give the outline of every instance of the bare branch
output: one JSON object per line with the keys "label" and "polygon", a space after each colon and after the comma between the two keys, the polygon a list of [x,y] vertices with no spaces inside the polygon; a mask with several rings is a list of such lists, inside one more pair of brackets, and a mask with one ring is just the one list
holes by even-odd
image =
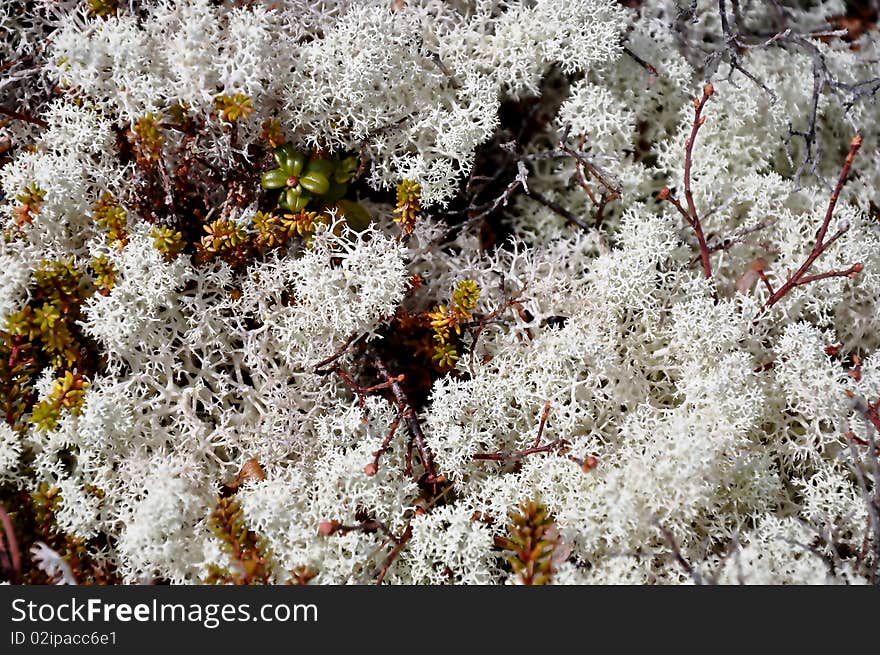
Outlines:
{"label": "bare branch", "polygon": [[813,246],[804,263],[774,292],[772,292],[762,307],[762,311],[768,309],[777,303],[794,288],[811,282],[832,277],[852,277],[862,270],[862,264],[856,264],[843,271],[833,271],[811,276],[806,276],[807,271],[811,268],[813,264],[831,244],[846,232],[849,226],[843,226],[829,240],[825,239],[839,197],[855,157],[862,144],[862,137],[857,135],[850,141],[850,148],[836,185],[831,195],[822,223],[817,232]]}

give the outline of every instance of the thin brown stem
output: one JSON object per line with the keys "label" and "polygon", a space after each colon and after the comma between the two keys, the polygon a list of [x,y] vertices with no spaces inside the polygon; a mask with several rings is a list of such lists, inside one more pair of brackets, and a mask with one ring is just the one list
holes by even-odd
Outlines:
{"label": "thin brown stem", "polygon": [[333,372],[333,368],[327,369],[323,368],[334,362],[345,354],[351,344],[356,338],[358,334],[354,334],[349,337],[343,345],[337,352],[314,365],[314,372],[321,375],[325,375]]}
{"label": "thin brown stem", "polygon": [[0,113],[12,119],[26,122],[37,126],[43,129],[47,129],[48,125],[45,121],[22,112],[12,110],[2,106],[0,106]]}
{"label": "thin brown stem", "polygon": [[569,222],[586,231],[590,229],[589,225],[569,210],[563,207],[554,201],[531,189],[526,191],[526,195],[535,200],[557,214],[564,218]]}
{"label": "thin brown stem", "polygon": [[805,285],[820,280],[835,277],[853,277],[863,270],[863,265],[858,263],[845,270],[837,271],[829,271],[822,273],[804,277],[799,280],[795,283],[795,286]]}
{"label": "thin brown stem", "polygon": [[524,284],[522,288],[511,296],[502,304],[489,314],[483,317],[477,321],[477,326],[473,332],[473,336],[469,352],[469,371],[472,378],[476,375],[474,369],[474,356],[476,345],[481,334],[484,329],[488,325],[509,307],[517,305],[522,302],[520,298],[527,288],[527,284]]}
{"label": "thin brown stem", "polygon": [[691,185],[691,174],[693,163],[692,153],[699,127],[705,122],[705,118],[701,115],[704,106],[714,92],[712,84],[707,84],[704,88],[703,95],[695,104],[695,114],[690,136],[687,141],[684,171],[684,190],[688,211],[692,220],[692,225],[698,240],[704,274],[707,279],[711,278],[711,271],[708,248],[694,201]]}
{"label": "thin brown stem", "polygon": [[705,104],[714,93],[714,86],[710,83],[705,85],[702,96],[694,99],[694,117],[690,134],[685,145],[685,156],[683,181],[686,209],[678,199],[674,197],[668,187],[663,188],[658,197],[662,200],[666,200],[673,204],[688,224],[694,231],[697,238],[702,269],[706,279],[711,279],[710,249],[707,242],[693,196],[692,185],[693,149],[699,129],[704,124],[706,119],[702,114]]}
{"label": "thin brown stem", "polygon": [[408,430],[419,453],[426,475],[424,482],[430,485],[445,481],[445,476],[437,474],[434,458],[423,432],[418,417],[400,383],[400,376],[392,376],[383,360],[377,357],[374,360],[374,364],[381,377],[387,382],[393,397],[404,420]]}
{"label": "thin brown stem", "polygon": [[0,555],[2,555],[3,563],[9,576],[10,582],[16,583],[20,579],[22,563],[18,544],[16,539],[12,522],[4,507],[0,504],[0,523],[2,523],[4,538],[0,538]]}
{"label": "thin brown stem", "polygon": [[408,523],[402,535],[398,538],[394,538],[395,546],[386,558],[379,572],[376,583],[377,585],[381,585],[391,565],[405,546],[412,535],[412,526]]}
{"label": "thin brown stem", "polygon": [[533,448],[538,447],[542,439],[543,433],[547,419],[548,419],[549,413],[551,406],[551,401],[547,400],[543,409],[540,420],[539,426]]}
{"label": "thin brown stem", "polygon": [[657,527],[669,545],[676,560],[692,579],[696,585],[702,585],[703,581],[698,571],[696,571],[683,555],[673,535],[669,530],[658,523],[655,523]]}
{"label": "thin brown stem", "polygon": [[485,461],[493,461],[502,462],[519,460],[531,455],[554,451],[566,445],[566,441],[562,439],[558,439],[543,446],[533,447],[518,451],[511,452],[477,453],[471,456],[472,460]]}
{"label": "thin brown stem", "polygon": [[812,249],[803,263],[777,290],[770,295],[763,305],[762,310],[768,309],[777,303],[794,288],[811,282],[834,277],[852,277],[862,271],[862,265],[858,263],[843,271],[831,271],[816,275],[806,276],[807,272],[828,247],[844,234],[848,228],[844,227],[840,229],[829,239],[825,239],[841,192],[845,183],[855,157],[862,144],[862,137],[857,135],[850,141],[850,148],[839,177],[831,196],[822,222],[816,234]]}
{"label": "thin brown stem", "polygon": [[374,458],[372,462],[366,465],[364,471],[367,476],[375,476],[379,469],[379,461],[382,455],[389,450],[389,446],[395,434],[401,420],[403,416],[403,412],[398,412],[390,424],[388,433],[382,443],[379,449],[373,453]]}

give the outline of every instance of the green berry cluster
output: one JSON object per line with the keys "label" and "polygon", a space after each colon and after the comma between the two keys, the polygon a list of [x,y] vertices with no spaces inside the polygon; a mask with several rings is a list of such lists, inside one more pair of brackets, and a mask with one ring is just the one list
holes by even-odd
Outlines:
{"label": "green berry cluster", "polygon": [[262,187],[266,189],[280,189],[279,206],[292,212],[300,212],[313,202],[317,205],[327,206],[337,202],[345,196],[348,186],[357,169],[357,158],[353,156],[340,159],[318,158],[311,158],[296,149],[289,142],[274,149],[274,156],[278,167],[263,173],[261,179]]}

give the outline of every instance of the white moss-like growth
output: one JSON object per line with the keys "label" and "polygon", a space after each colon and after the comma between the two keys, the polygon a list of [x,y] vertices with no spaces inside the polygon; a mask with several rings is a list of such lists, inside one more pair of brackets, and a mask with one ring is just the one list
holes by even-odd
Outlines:
{"label": "white moss-like growth", "polygon": [[[45,31],[53,35],[34,86],[15,92],[21,104],[57,84],[64,89],[27,128],[3,126],[0,136],[20,140],[1,169],[3,242],[0,246],[0,307],[6,362],[16,346],[7,318],[38,302],[31,279],[42,261],[69,260],[83,272],[101,255],[116,270],[112,289],[88,293],[74,327],[95,357],[81,407],[45,430],[28,421],[34,402],[50,401],[56,373],[44,358],[30,375],[29,411],[0,423],[0,485],[5,489],[58,488],[57,528],[81,541],[125,582],[155,579],[194,584],[230,562],[211,530],[211,514],[222,486],[233,489],[247,525],[272,551],[271,581],[282,584],[291,570],[311,571],[319,583],[465,584],[515,583],[497,543],[521,501],[536,500],[547,506],[560,538],[553,580],[558,583],[861,583],[878,564],[860,555],[870,517],[864,501],[877,483],[867,465],[880,394],[880,165],[876,97],[844,86],[824,90],[816,107],[815,140],[803,141],[816,61],[845,86],[879,77],[877,30],[860,36],[857,48],[835,39],[767,44],[737,53],[754,80],[731,68],[730,52],[705,61],[721,38],[716,3],[700,0],[687,31],[676,31],[677,2],[652,2],[636,13],[611,0],[440,0],[258,3],[245,8],[204,0],[165,0],[102,19],[63,5],[58,26],[43,12],[39,28],[6,37],[16,53]],[[264,138],[269,120],[312,157],[357,155],[365,170],[347,196],[371,210],[369,227],[349,228],[340,210],[282,248],[253,248],[241,262],[200,259],[198,244],[211,220],[232,221],[254,236],[256,211],[274,209],[274,197],[259,188],[259,174],[273,163]],[[450,367],[430,364],[435,342],[423,313],[446,305],[463,279],[481,288]],[[657,192],[666,185],[684,202],[685,146],[707,75],[714,85],[692,153],[692,194],[709,241],[712,276],[705,280],[694,231]],[[864,139],[829,226],[834,239],[809,274],[862,269],[798,285],[771,307],[767,300],[810,255],[854,133]],[[161,161],[144,164],[131,151],[134,125],[151,112],[161,116]],[[409,237],[394,220],[393,189],[405,178],[421,184],[421,212]],[[126,240],[112,245],[92,217],[103,194],[115,197],[127,213]],[[790,31],[814,30],[845,8],[838,1],[788,13]],[[188,249],[167,257],[153,243],[156,223],[186,232]],[[247,96],[251,109],[232,124],[217,117],[220,94]],[[749,29],[776,30],[773,12],[749,2],[744,19]],[[442,479],[430,481],[419,443],[407,450],[416,419]],[[29,184],[46,192],[30,222],[17,220]],[[402,378],[393,392],[380,372],[380,354]],[[558,147],[561,138],[591,165],[582,169]],[[174,187],[208,188],[200,206]],[[235,480],[253,458],[264,475]],[[600,218],[583,185],[607,200]],[[689,575],[675,559],[670,541],[694,567]],[[11,396],[13,373],[3,368],[4,391]],[[398,433],[377,456],[393,422]]]}

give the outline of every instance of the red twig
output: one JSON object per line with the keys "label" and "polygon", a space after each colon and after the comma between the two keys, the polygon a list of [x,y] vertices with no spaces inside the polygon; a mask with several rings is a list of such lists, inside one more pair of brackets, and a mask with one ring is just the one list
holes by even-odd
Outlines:
{"label": "red twig", "polygon": [[[870,445],[868,441],[859,437],[852,431],[848,431],[844,434],[849,440],[861,446],[867,447]],[[875,447],[875,454],[880,455],[880,446]]]}
{"label": "red twig", "polygon": [[763,310],[769,309],[778,302],[795,287],[831,277],[855,277],[863,268],[861,263],[857,263],[845,270],[837,271],[829,271],[808,276],[806,274],[813,264],[827,249],[830,245],[844,234],[849,229],[848,225],[841,226],[836,233],[826,240],[827,234],[839,196],[845,183],[855,157],[862,144],[862,137],[857,135],[850,141],[850,148],[836,185],[831,195],[823,221],[816,235],[814,244],[804,263],[775,291],[762,275],[762,278],[771,294],[762,306]]}
{"label": "red twig", "polygon": [[523,302],[520,298],[527,288],[527,282],[523,287],[509,298],[492,312],[479,320],[476,329],[474,330],[469,352],[469,362],[468,366],[472,379],[476,375],[473,367],[474,363],[474,355],[477,342],[482,332],[489,323],[510,307],[517,305]]}
{"label": "red twig", "polygon": [[362,386],[355,382],[339,365],[334,363],[329,371],[337,374],[348,387],[352,389],[356,396],[361,409],[364,413],[364,423],[367,419],[365,404],[365,397],[370,393],[389,388],[396,384],[404,379],[404,375],[400,374],[381,383],[367,387]]}
{"label": "red twig", "polygon": [[23,121],[37,126],[43,129],[47,129],[48,125],[45,121],[27,114],[13,110],[0,106],[0,113],[13,119]]}
{"label": "red twig", "polygon": [[10,576],[10,582],[18,582],[21,574],[21,558],[12,522],[4,507],[0,504],[0,523],[2,523],[5,538],[0,538],[0,560]]}
{"label": "red twig", "polygon": [[532,448],[538,447],[541,441],[546,422],[548,418],[551,405],[551,401],[547,400],[541,415],[539,426],[535,441]]}
{"label": "red twig", "polygon": [[412,527],[408,521],[400,537],[396,536],[382,521],[368,518],[364,518],[358,525],[345,525],[336,520],[322,521],[319,526],[318,531],[322,536],[330,536],[337,533],[344,534],[351,532],[361,532],[367,534],[380,532],[395,545],[383,562],[382,566],[376,571],[377,577],[376,585],[381,585],[391,565],[405,546],[412,535]]}
{"label": "red twig", "polygon": [[696,585],[701,585],[703,582],[699,573],[686,559],[683,555],[672,533],[667,529],[655,521],[655,525],[664,537],[671,549],[675,559],[690,576]]}
{"label": "red twig", "polygon": [[390,389],[395,402],[402,417],[406,424],[408,431],[419,454],[426,474],[424,483],[430,485],[445,482],[445,476],[438,475],[434,461],[433,455],[427,443],[418,418],[400,383],[402,376],[392,376],[383,361],[378,357],[374,359],[375,368],[385,380],[386,387]]}
{"label": "red twig", "polygon": [[591,455],[581,459],[569,453],[568,442],[563,439],[558,439],[543,446],[539,445],[541,441],[552,403],[548,400],[545,404],[541,416],[536,439],[531,447],[520,451],[506,452],[501,451],[493,453],[476,453],[471,456],[472,460],[502,462],[519,460],[531,455],[549,452],[556,452],[567,457],[571,461],[579,465],[583,472],[588,473],[598,465],[598,459]]}
{"label": "red twig", "polygon": [[337,352],[314,365],[314,372],[320,375],[325,375],[329,373],[334,372],[332,368],[328,369],[324,368],[326,366],[334,362],[345,354],[352,343],[357,337],[357,332],[348,338],[341,348]]}
{"label": "red twig", "polygon": [[809,276],[804,277],[793,283],[793,286],[801,286],[816,281],[833,277],[853,277],[864,269],[862,263],[857,263],[845,270],[839,271],[829,271]]}
{"label": "red twig", "polygon": [[530,455],[554,451],[564,446],[566,443],[563,439],[559,439],[543,446],[537,446],[519,451],[509,452],[481,453],[476,453],[471,456],[473,460],[496,461],[501,462],[518,460]]}
{"label": "red twig", "polygon": [[381,585],[391,565],[402,550],[412,535],[412,526],[408,523],[402,535],[398,538],[393,538],[396,543],[395,546],[386,558],[379,572],[376,583],[377,585]]}
{"label": "red twig", "polygon": [[511,452],[479,453],[471,455],[473,460],[501,461],[516,460],[521,459],[529,455],[547,452],[563,447],[566,443],[564,440],[560,439],[554,441],[544,446],[539,445],[542,439],[545,427],[549,414],[551,406],[551,400],[546,400],[541,416],[536,438],[531,448],[519,451]]}
{"label": "red twig", "polygon": [[683,180],[686,208],[671,193],[667,186],[662,189],[658,197],[662,200],[669,200],[682,215],[694,231],[699,245],[700,258],[705,278],[711,278],[710,251],[702,227],[700,218],[695,205],[691,185],[691,175],[693,164],[693,149],[699,128],[704,124],[706,119],[702,114],[703,109],[707,101],[714,93],[714,86],[710,83],[705,85],[702,96],[694,99],[694,118],[690,134],[686,142],[684,172]]}
{"label": "red twig", "polygon": [[865,414],[868,419],[873,425],[876,430],[880,433],[880,398],[873,403],[866,403],[866,410]]}
{"label": "red twig", "polygon": [[330,536],[337,533],[346,534],[352,532],[362,532],[366,534],[372,534],[376,532],[381,532],[390,539],[396,541],[397,539],[391,530],[381,521],[369,518],[360,521],[357,525],[346,525],[336,520],[322,521],[319,525],[319,533],[323,536]]}
{"label": "red twig", "polygon": [[411,434],[407,441],[405,456],[405,460],[404,473],[407,477],[413,477],[412,459],[414,443],[414,438]]}
{"label": "red twig", "polygon": [[389,450],[389,445],[395,434],[400,421],[403,416],[403,412],[398,412],[390,425],[388,434],[383,441],[381,447],[373,453],[374,460],[365,466],[364,471],[366,475],[372,477],[378,473],[380,457]]}

